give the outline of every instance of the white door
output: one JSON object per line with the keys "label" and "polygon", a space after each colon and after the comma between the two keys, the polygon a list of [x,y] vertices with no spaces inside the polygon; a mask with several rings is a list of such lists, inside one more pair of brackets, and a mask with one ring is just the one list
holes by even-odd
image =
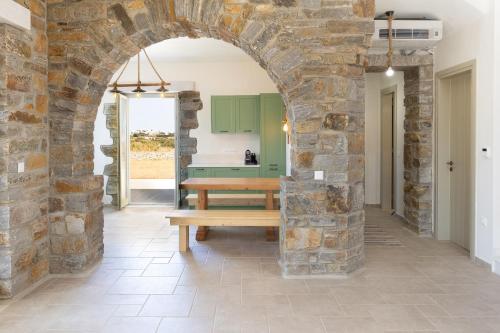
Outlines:
{"label": "white door", "polygon": [[437,188],[438,210],[437,219],[438,239],[449,240],[470,251],[471,226],[473,226],[472,201],[473,197],[472,174],[473,161],[472,136],[471,72],[467,71],[444,79],[439,81],[437,143],[438,155],[436,169],[438,176]]}
{"label": "white door", "polygon": [[450,88],[451,96],[450,103],[451,107],[450,128],[450,159],[448,162],[450,173],[450,220],[451,224],[450,235],[452,241],[466,249],[470,249],[470,241],[471,211],[470,206],[471,192],[470,181],[472,157],[471,154],[471,82],[470,72],[467,72],[450,78]]}
{"label": "white door", "polygon": [[394,188],[393,179],[393,160],[394,146],[393,123],[393,118],[394,110],[393,106],[394,100],[394,93],[392,92],[387,94],[382,94],[381,111],[381,208],[387,211],[391,211],[394,209],[393,198],[393,186]]}
{"label": "white door", "polygon": [[129,130],[129,118],[128,97],[120,95],[117,98],[119,122],[119,152],[118,150],[119,158],[119,208],[121,209],[128,205],[130,196],[129,177],[129,148],[130,143]]}

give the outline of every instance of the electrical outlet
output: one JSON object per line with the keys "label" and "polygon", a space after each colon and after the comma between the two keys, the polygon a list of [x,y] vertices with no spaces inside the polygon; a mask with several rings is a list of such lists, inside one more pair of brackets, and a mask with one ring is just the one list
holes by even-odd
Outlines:
{"label": "electrical outlet", "polygon": [[314,179],[317,180],[323,180],[324,178],[324,171],[314,171]]}
{"label": "electrical outlet", "polygon": [[483,227],[487,227],[488,225],[488,219],[485,217],[481,217],[480,222]]}
{"label": "electrical outlet", "polygon": [[17,170],[18,168],[18,173],[23,173],[25,170],[25,165],[24,161],[20,161],[22,162],[18,162]]}

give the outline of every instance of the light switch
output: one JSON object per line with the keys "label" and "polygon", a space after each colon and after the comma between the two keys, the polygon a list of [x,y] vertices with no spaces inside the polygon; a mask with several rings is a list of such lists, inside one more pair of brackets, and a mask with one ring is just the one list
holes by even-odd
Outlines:
{"label": "light switch", "polygon": [[20,161],[22,162],[18,162],[18,167],[17,169],[18,173],[23,173],[25,170],[25,165],[24,161]]}
{"label": "light switch", "polygon": [[323,180],[324,178],[324,171],[314,171],[314,179],[317,180]]}

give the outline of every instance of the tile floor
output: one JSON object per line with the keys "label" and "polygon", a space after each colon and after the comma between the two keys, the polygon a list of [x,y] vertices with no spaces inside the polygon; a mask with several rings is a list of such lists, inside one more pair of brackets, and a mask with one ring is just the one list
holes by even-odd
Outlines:
{"label": "tile floor", "polygon": [[128,208],[121,212],[107,211],[105,218],[105,257],[95,271],[87,277],[60,277],[51,279],[20,300],[0,302],[0,332],[18,333],[25,332],[191,332],[195,333],[216,332],[305,332],[309,333],[344,332],[470,332],[477,333],[500,332],[500,277],[489,273],[487,269],[471,264],[464,251],[449,243],[419,238],[404,228],[393,218],[373,209],[367,210],[367,218],[401,241],[404,247],[366,246],[366,267],[347,279],[329,280],[286,280],[281,278],[277,262],[278,244],[264,242],[264,231],[259,229],[220,229],[211,232],[209,241],[202,244],[192,244],[192,252],[183,256],[177,252],[177,231],[164,220],[162,208]]}

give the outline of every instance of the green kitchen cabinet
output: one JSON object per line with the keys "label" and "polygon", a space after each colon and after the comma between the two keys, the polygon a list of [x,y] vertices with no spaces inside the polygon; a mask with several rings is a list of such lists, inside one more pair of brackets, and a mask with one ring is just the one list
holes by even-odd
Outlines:
{"label": "green kitchen cabinet", "polygon": [[233,167],[229,168],[213,168],[213,176],[217,178],[255,178],[259,177],[259,168],[255,167],[238,167],[234,168]]}
{"label": "green kitchen cabinet", "polygon": [[195,167],[193,168],[188,168],[188,176],[191,178],[208,178],[212,176],[212,172],[211,168],[205,168]]}
{"label": "green kitchen cabinet", "polygon": [[266,178],[277,178],[286,175],[286,134],[282,129],[282,122],[285,112],[284,104],[279,94],[260,94],[260,111],[261,115],[260,119],[261,145],[260,159],[261,169],[260,176]]}
{"label": "green kitchen cabinet", "polygon": [[236,123],[236,111],[235,113],[236,105],[236,99],[232,96],[212,96],[211,103],[211,117],[212,133],[235,133],[236,129],[235,127]]}
{"label": "green kitchen cabinet", "polygon": [[217,133],[221,134],[228,133],[242,133],[255,134],[259,133],[260,121],[260,114],[259,110],[260,106],[260,100],[259,96],[247,95],[249,96],[212,96],[211,104],[212,106],[211,112],[212,122],[212,133]]}
{"label": "green kitchen cabinet", "polygon": [[255,134],[259,133],[260,121],[260,100],[259,96],[236,96],[236,102],[235,100],[236,108],[236,113],[235,118],[236,124],[235,128],[237,133],[250,133]]}

